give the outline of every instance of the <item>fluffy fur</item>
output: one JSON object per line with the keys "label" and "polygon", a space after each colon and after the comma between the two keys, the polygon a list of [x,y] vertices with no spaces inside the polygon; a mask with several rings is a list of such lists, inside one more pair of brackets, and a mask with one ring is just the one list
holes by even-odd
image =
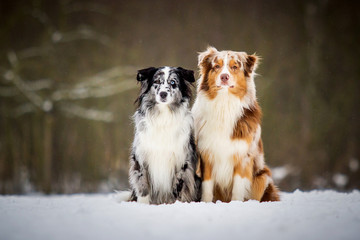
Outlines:
{"label": "fluffy fur", "polygon": [[135,125],[135,135],[131,151],[129,177],[132,193],[130,200],[145,203],[155,204],[172,203],[177,200],[187,202],[198,200],[200,199],[199,191],[201,184],[201,180],[196,176],[195,172],[197,159],[193,131],[193,119],[188,107],[191,95],[190,83],[195,81],[193,71],[180,68],[167,67],[153,68],[138,70],[137,79],[141,84],[140,94],[137,100],[138,107],[133,117]]}
{"label": "fluffy fur", "polygon": [[201,164],[202,190],[202,201],[208,202],[219,200],[227,202],[233,200],[244,201],[250,199],[255,199],[261,201],[279,201],[278,191],[273,182],[269,168],[265,166],[263,148],[261,137],[261,110],[256,99],[256,92],[254,80],[255,71],[258,63],[258,57],[254,55],[249,55],[244,52],[220,51],[210,46],[206,51],[199,54],[198,61],[200,72],[200,78],[198,82],[197,97],[192,110],[195,122],[195,135]]}

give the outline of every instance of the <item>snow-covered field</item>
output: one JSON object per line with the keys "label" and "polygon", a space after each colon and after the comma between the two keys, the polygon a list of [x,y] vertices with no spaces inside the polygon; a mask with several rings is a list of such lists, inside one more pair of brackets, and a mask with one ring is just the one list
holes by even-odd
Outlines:
{"label": "snow-covered field", "polygon": [[153,206],[135,203],[119,203],[115,201],[115,195],[65,195],[43,196],[0,196],[0,240],[20,239],[43,240],[58,239],[75,240],[84,239],[88,240],[95,239],[198,239],[299,239],[303,240],[316,239],[360,239],[360,192],[356,191],[346,194],[333,191],[320,191],[302,192],[298,190],[292,193],[282,193],[282,202],[260,203],[255,201],[223,203],[177,203],[170,205]]}

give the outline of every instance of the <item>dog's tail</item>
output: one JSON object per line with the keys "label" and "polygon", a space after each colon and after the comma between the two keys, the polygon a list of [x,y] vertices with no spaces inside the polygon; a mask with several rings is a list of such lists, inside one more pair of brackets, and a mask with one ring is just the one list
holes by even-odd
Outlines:
{"label": "dog's tail", "polygon": [[115,201],[120,202],[124,202],[133,201],[137,199],[134,199],[134,192],[132,191],[116,191],[115,189],[115,193],[114,197]]}

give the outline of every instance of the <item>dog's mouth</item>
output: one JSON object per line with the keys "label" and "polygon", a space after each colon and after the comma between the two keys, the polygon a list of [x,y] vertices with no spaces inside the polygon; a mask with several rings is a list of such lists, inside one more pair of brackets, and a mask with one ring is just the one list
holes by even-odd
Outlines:
{"label": "dog's mouth", "polygon": [[218,89],[227,88],[234,88],[234,85],[225,84],[221,83],[222,84],[218,85],[217,86]]}
{"label": "dog's mouth", "polygon": [[168,97],[163,98],[163,97],[158,96],[156,99],[156,102],[159,104],[168,104],[170,100]]}

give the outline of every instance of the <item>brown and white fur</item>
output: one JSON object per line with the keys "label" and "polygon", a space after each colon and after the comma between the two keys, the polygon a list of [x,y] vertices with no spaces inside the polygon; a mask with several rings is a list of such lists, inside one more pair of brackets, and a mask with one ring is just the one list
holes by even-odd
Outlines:
{"label": "brown and white fur", "polygon": [[199,53],[198,62],[200,73],[200,79],[198,80],[197,97],[192,109],[195,125],[195,136],[199,153],[202,182],[202,201],[208,202],[220,200],[226,202],[234,200],[242,201],[253,199],[260,201],[279,201],[278,191],[272,180],[270,169],[265,165],[263,147],[261,136],[261,109],[256,99],[256,92],[254,80],[255,72],[259,58],[255,55],[249,55],[244,52],[224,51],[219,51],[213,47],[209,47],[206,51]]}

